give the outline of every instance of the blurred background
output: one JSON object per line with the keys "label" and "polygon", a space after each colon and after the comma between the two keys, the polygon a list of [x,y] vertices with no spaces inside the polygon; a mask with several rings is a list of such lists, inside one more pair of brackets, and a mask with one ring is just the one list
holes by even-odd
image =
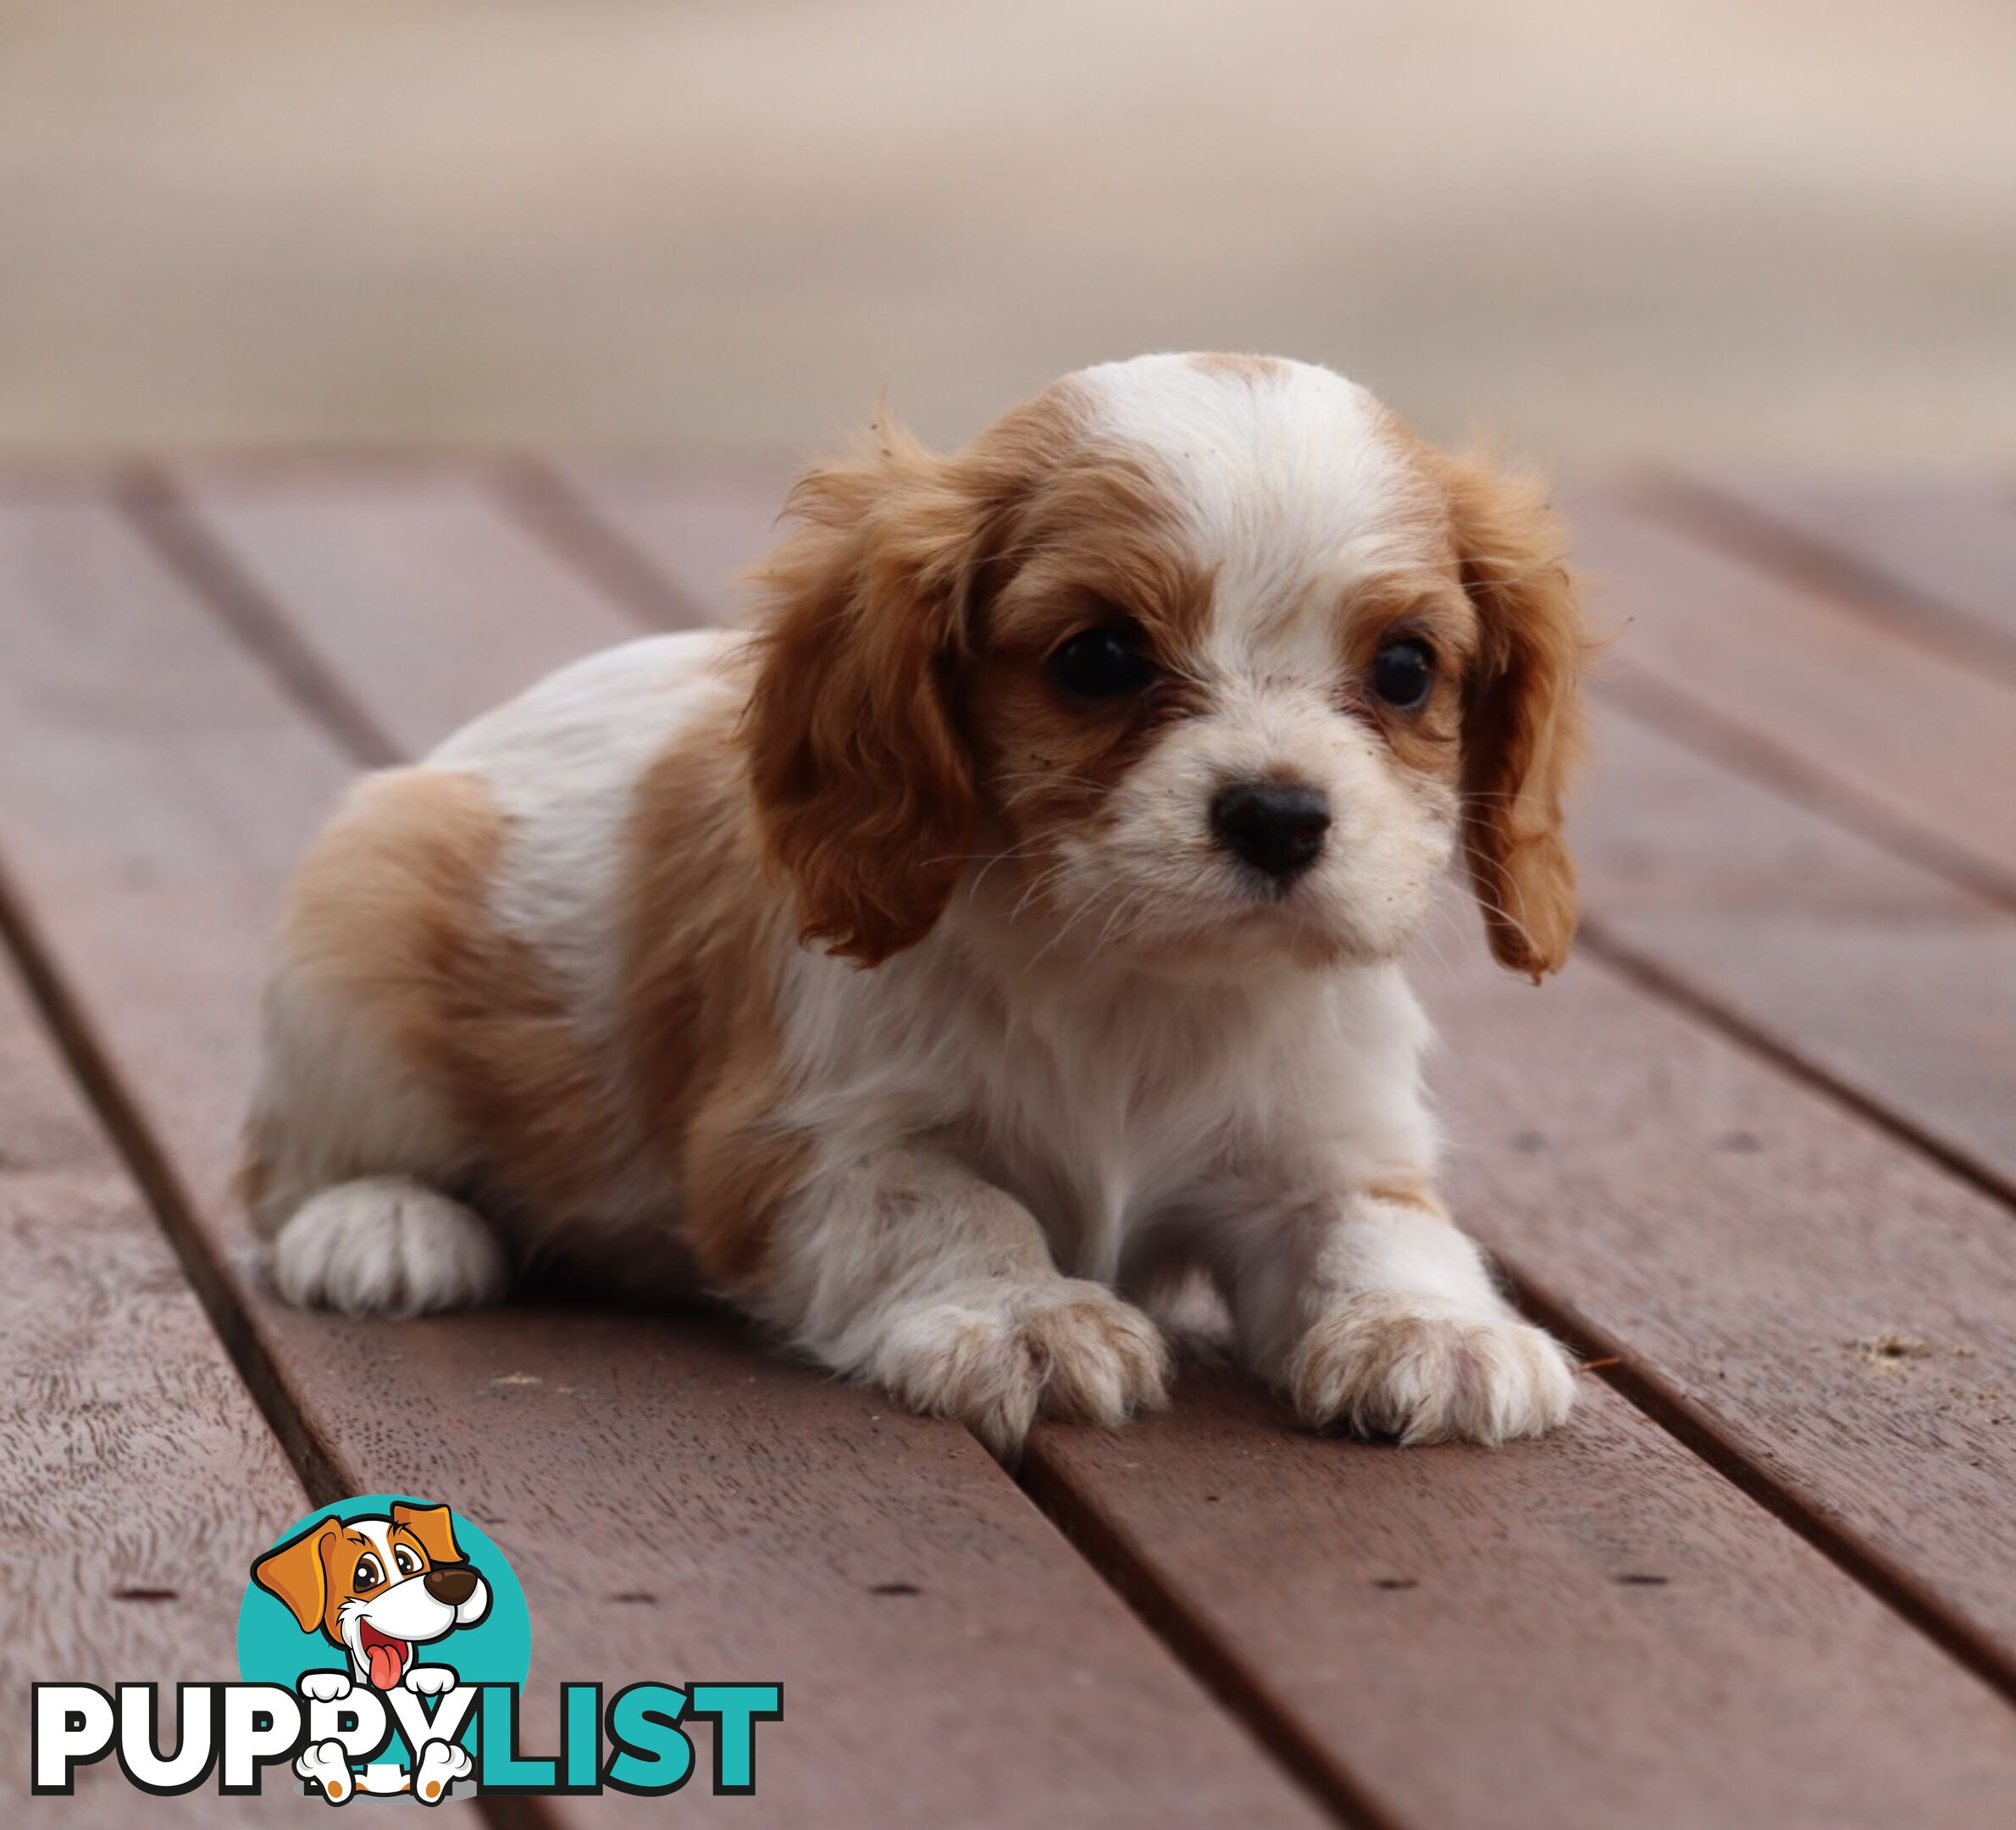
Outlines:
{"label": "blurred background", "polygon": [[1260,348],[1329,361],[1373,385],[1432,435],[1485,426],[1552,463],[1584,466],[1649,455],[1839,470],[2016,464],[2016,8],[2003,0],[1027,0],[984,6],[917,0],[0,0],[0,449],[318,446],[805,448],[859,418],[881,391],[929,436],[956,439],[1050,376],[1090,360],[1169,346]]}

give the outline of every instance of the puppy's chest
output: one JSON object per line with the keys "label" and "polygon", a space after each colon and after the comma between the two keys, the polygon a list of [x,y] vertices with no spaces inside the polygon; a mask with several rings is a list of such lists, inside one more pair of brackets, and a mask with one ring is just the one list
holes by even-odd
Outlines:
{"label": "puppy's chest", "polygon": [[1060,1038],[1011,1034],[966,1056],[972,1073],[956,1128],[988,1175],[1022,1201],[1043,1223],[1062,1265],[1077,1274],[1111,1278],[1133,1235],[1216,1173],[1227,1158],[1253,1148],[1264,1127],[1261,1085],[1273,1078],[1269,1064],[1216,1037],[1209,1047],[1197,1037]]}

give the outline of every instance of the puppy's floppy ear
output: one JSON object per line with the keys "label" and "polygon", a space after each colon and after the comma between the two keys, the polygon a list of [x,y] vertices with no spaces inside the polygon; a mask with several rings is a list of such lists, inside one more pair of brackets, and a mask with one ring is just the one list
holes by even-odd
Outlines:
{"label": "puppy's floppy ear", "polygon": [[418,1506],[397,1501],[390,1507],[394,1523],[406,1527],[418,1539],[431,1564],[451,1563],[463,1561],[453,1535],[451,1509],[445,1506]]}
{"label": "puppy's floppy ear", "polygon": [[255,1561],[251,1572],[254,1582],[288,1606],[303,1633],[320,1630],[327,1602],[327,1577],[322,1553],[324,1542],[341,1531],[341,1522],[332,1517],[321,1520]]}
{"label": "puppy's floppy ear", "polygon": [[1444,460],[1443,479],[1463,581],[1481,618],[1482,642],[1465,694],[1462,739],[1465,847],[1493,951],[1500,962],[1537,981],[1565,963],[1577,919],[1576,868],[1563,836],[1563,796],[1584,745],[1580,684],[1588,646],[1566,557],[1566,534],[1539,480],[1462,458]]}
{"label": "puppy's floppy ear", "polygon": [[796,528],[753,575],[768,605],[757,646],[758,674],[742,733],[767,850],[795,884],[803,940],[824,941],[833,952],[871,967],[922,940],[942,912],[975,841],[982,807],[954,701],[981,563],[988,506],[965,459],[934,458],[885,421],[865,459],[813,471],[797,484],[786,506]]}

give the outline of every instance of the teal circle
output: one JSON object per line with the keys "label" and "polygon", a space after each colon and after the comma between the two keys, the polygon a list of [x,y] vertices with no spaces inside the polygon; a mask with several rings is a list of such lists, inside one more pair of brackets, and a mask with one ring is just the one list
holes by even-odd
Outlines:
{"label": "teal circle", "polygon": [[[241,1680],[296,1689],[303,1674],[317,1671],[350,1672],[348,1654],[318,1631],[302,1632],[288,1607],[249,1578],[250,1567],[268,1551],[329,1517],[385,1517],[394,1503],[429,1506],[437,1502],[407,1494],[369,1494],[352,1497],[315,1510],[281,1533],[248,1562],[248,1581],[239,1617],[236,1649]],[[449,1666],[462,1683],[523,1683],[529,1668],[531,1648],[530,1616],[520,1586],[504,1553],[490,1535],[457,1509],[451,1516],[457,1545],[489,1587],[491,1605],[483,1620],[428,1643],[415,1655],[424,1663]],[[400,1745],[396,1737],[386,1758],[396,1758]],[[471,1730],[457,1738],[473,1745],[473,1716]]]}

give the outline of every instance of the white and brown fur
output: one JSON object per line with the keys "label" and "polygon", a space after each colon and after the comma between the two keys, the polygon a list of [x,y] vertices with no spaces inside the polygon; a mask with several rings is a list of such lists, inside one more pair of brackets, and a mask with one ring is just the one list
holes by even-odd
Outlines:
{"label": "white and brown fur", "polygon": [[[1557,523],[1533,483],[1432,450],[1362,389],[1322,369],[1258,358],[1155,356],[1080,372],[943,458],[883,427],[866,455],[802,480],[751,630],[648,639],[573,665],[457,734],[423,762],[361,782],[302,867],[265,1001],[265,1057],[249,1123],[245,1185],[282,1291],[296,1301],[402,1314],[490,1300],[543,1253],[658,1254],[812,1357],[1015,1450],[1038,1412],[1110,1424],[1164,1396],[1168,1350],[1140,1300],[1183,1273],[1207,1273],[1226,1298],[1241,1355],[1309,1421],[1426,1441],[1537,1434],[1567,1416],[1573,1379],[1560,1349],[1517,1317],[1433,1194],[1437,1142],[1419,1076],[1428,1029],[1398,964],[1448,863],[1462,857],[1501,961],[1537,979],[1563,963],[1576,918],[1559,800],[1578,743],[1582,637]],[[1334,821],[1316,863],[1285,889],[1263,884],[1213,840],[1207,809],[1227,782],[1305,783],[1326,796]],[[1148,650],[1154,683],[1122,703],[1077,702],[1052,679],[1050,657],[1077,632],[1118,617]],[[1367,689],[1373,655],[1397,629],[1427,643],[1437,668],[1426,705],[1398,713]]]}

